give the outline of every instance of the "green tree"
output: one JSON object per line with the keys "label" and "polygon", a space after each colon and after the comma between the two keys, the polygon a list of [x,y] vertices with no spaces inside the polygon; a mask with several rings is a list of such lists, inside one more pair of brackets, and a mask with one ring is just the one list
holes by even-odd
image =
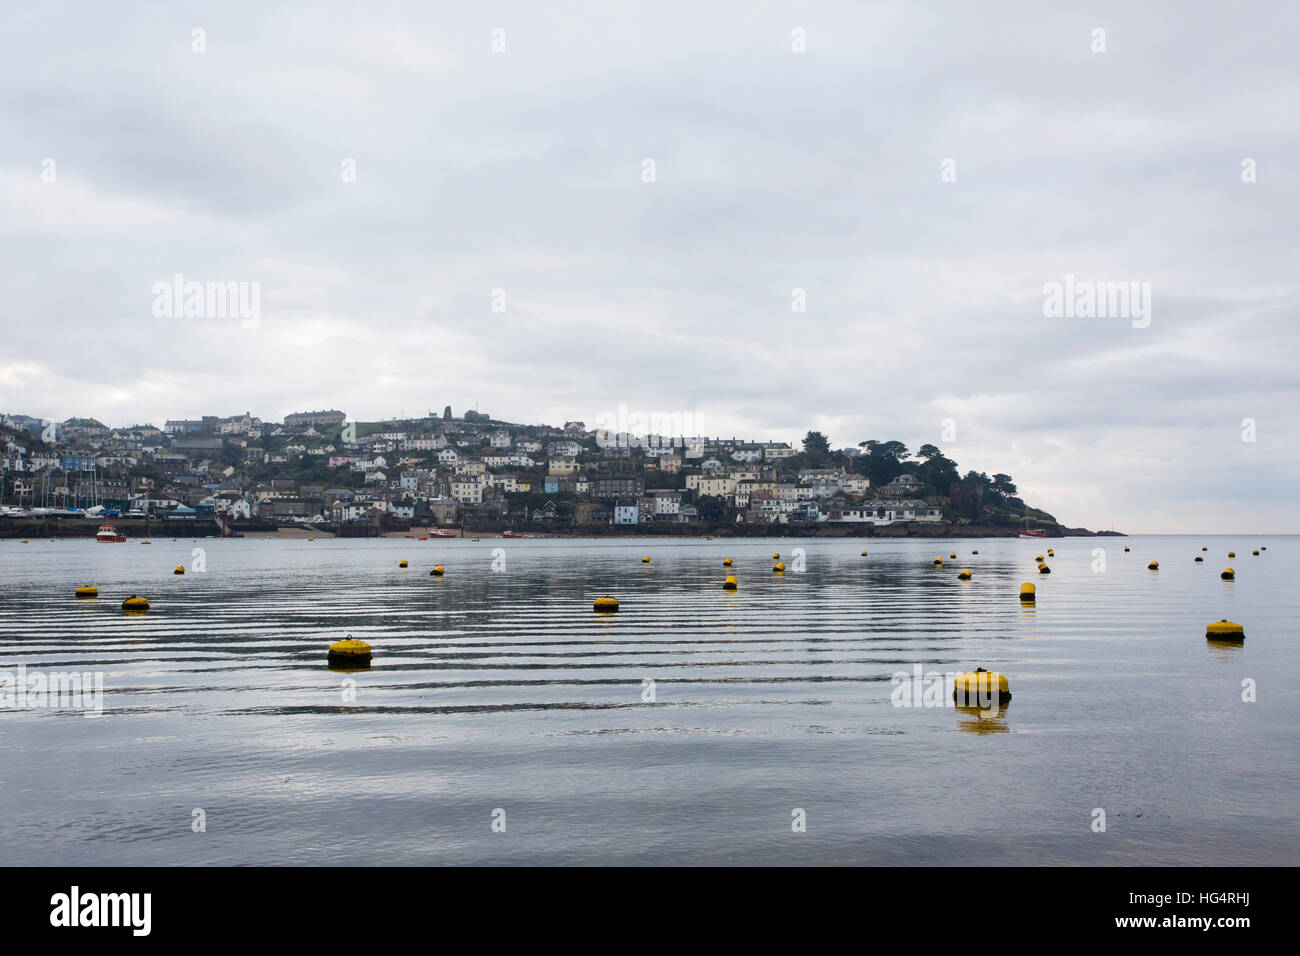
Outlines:
{"label": "green tree", "polygon": [[808,459],[814,463],[814,467],[821,467],[830,457],[829,441],[825,435],[818,431],[808,431],[803,440],[803,450]]}

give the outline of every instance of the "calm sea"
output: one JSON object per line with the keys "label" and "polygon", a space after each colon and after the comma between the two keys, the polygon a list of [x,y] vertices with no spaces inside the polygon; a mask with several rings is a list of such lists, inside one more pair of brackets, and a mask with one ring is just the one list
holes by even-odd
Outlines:
{"label": "calm sea", "polygon": [[[1045,541],[794,540],[240,540],[0,542],[0,673],[101,672],[103,716],[47,707],[0,708],[0,863],[50,864],[1293,864],[1300,844],[1300,588],[1300,539],[1290,537],[1147,536]],[[1006,673],[1014,699],[998,714],[957,711],[941,678],[980,666]],[[350,634],[374,645],[373,668],[351,675],[327,669],[326,646]],[[1207,644],[1205,624],[1223,617],[1245,625],[1243,646]],[[903,688],[894,676],[920,667],[919,706],[894,706]],[[120,600],[135,592],[153,601],[147,617],[124,616]],[[617,616],[594,614],[591,600],[609,593],[622,602]],[[1016,594],[1022,581],[1038,585],[1037,606],[1022,608]],[[1052,575],[1038,575],[1033,557],[1050,546]],[[74,600],[75,586],[98,585],[98,600]],[[773,575],[772,551],[781,551],[787,573]],[[740,579],[736,593],[720,589],[726,572]]]}

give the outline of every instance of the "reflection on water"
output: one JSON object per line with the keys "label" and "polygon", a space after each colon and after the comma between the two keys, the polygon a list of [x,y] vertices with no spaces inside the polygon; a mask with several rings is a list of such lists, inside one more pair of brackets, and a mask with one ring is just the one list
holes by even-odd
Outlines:
{"label": "reflection on water", "polygon": [[[1300,691],[1291,623],[1300,609],[1286,576],[1298,546],[1280,536],[1228,586],[1185,557],[1209,541],[1153,536],[1127,555],[1115,539],[1065,539],[1056,547],[1051,577],[1034,572],[1035,542],[1006,539],[956,543],[872,540],[867,561],[862,540],[741,541],[331,540],[205,541],[206,572],[191,568],[191,544],[159,540],[144,550],[85,542],[0,543],[0,667],[103,672],[105,716],[91,721],[56,709],[0,707],[0,861],[14,864],[35,844],[44,863],[948,863],[995,858],[1011,863],[1281,863],[1298,834],[1296,746]],[[893,706],[893,675],[919,668],[928,675],[986,668],[1008,676],[1016,710],[952,709],[951,686],[931,704]],[[1156,811],[1092,839],[1086,812],[1139,800]],[[330,670],[325,649],[348,634],[373,646],[370,669]],[[1207,621],[1244,622],[1250,642],[1202,648]],[[773,574],[771,553],[796,554],[805,570]],[[149,613],[127,616],[119,605],[132,592],[151,599]],[[790,808],[809,808],[809,831],[791,840]],[[932,559],[957,549],[971,581]],[[209,830],[199,838],[188,827],[193,808],[205,809]],[[492,834],[489,812],[507,807],[509,832]],[[618,597],[618,614],[594,613],[594,598]],[[1259,702],[1243,703],[1242,680],[1260,680]],[[1246,538],[1215,540],[1218,552],[1257,546]],[[1019,586],[1032,579],[1038,602],[1021,604]],[[962,767],[961,793],[953,793],[945,767]],[[1106,572],[1092,571],[1095,546],[1107,548]],[[75,600],[81,584],[98,585],[98,600]]]}

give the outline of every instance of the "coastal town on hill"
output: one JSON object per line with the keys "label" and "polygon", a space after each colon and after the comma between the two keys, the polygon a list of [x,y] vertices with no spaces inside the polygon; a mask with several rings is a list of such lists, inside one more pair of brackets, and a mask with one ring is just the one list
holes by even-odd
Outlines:
{"label": "coastal town on hill", "polygon": [[233,534],[290,530],[360,536],[399,533],[421,528],[563,534],[665,533],[950,535],[1038,533],[1089,534],[1087,530],[1062,528],[1050,514],[1026,506],[1009,474],[960,473],[935,445],[922,445],[913,455],[901,441],[869,441],[834,451],[820,432],[809,431],[798,449],[782,442],[642,434],[567,421],[561,427],[503,422],[471,409],[454,416],[449,405],[441,415],[381,422],[352,422],[339,410],[298,412],[272,423],[249,414],[166,421],[163,426],[110,427],[94,418],[71,418],[61,422],[14,413],[0,417],[0,536],[81,533],[72,522],[112,518],[130,534],[184,526],[186,534]]}

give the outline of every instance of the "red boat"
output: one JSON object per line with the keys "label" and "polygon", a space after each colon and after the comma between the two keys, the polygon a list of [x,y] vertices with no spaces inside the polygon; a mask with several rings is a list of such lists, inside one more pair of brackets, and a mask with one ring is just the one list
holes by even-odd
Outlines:
{"label": "red boat", "polygon": [[428,537],[433,538],[454,538],[458,536],[455,533],[444,529],[431,529],[428,533]]}
{"label": "red boat", "polygon": [[1046,531],[1025,531],[1019,532],[1018,538],[1042,539],[1047,537]]}
{"label": "red boat", "polygon": [[509,530],[502,532],[501,538],[517,538],[521,539],[525,537],[525,536]]}
{"label": "red boat", "polygon": [[96,540],[100,542],[125,542],[126,538],[112,526],[106,524],[100,526],[96,535]]}

